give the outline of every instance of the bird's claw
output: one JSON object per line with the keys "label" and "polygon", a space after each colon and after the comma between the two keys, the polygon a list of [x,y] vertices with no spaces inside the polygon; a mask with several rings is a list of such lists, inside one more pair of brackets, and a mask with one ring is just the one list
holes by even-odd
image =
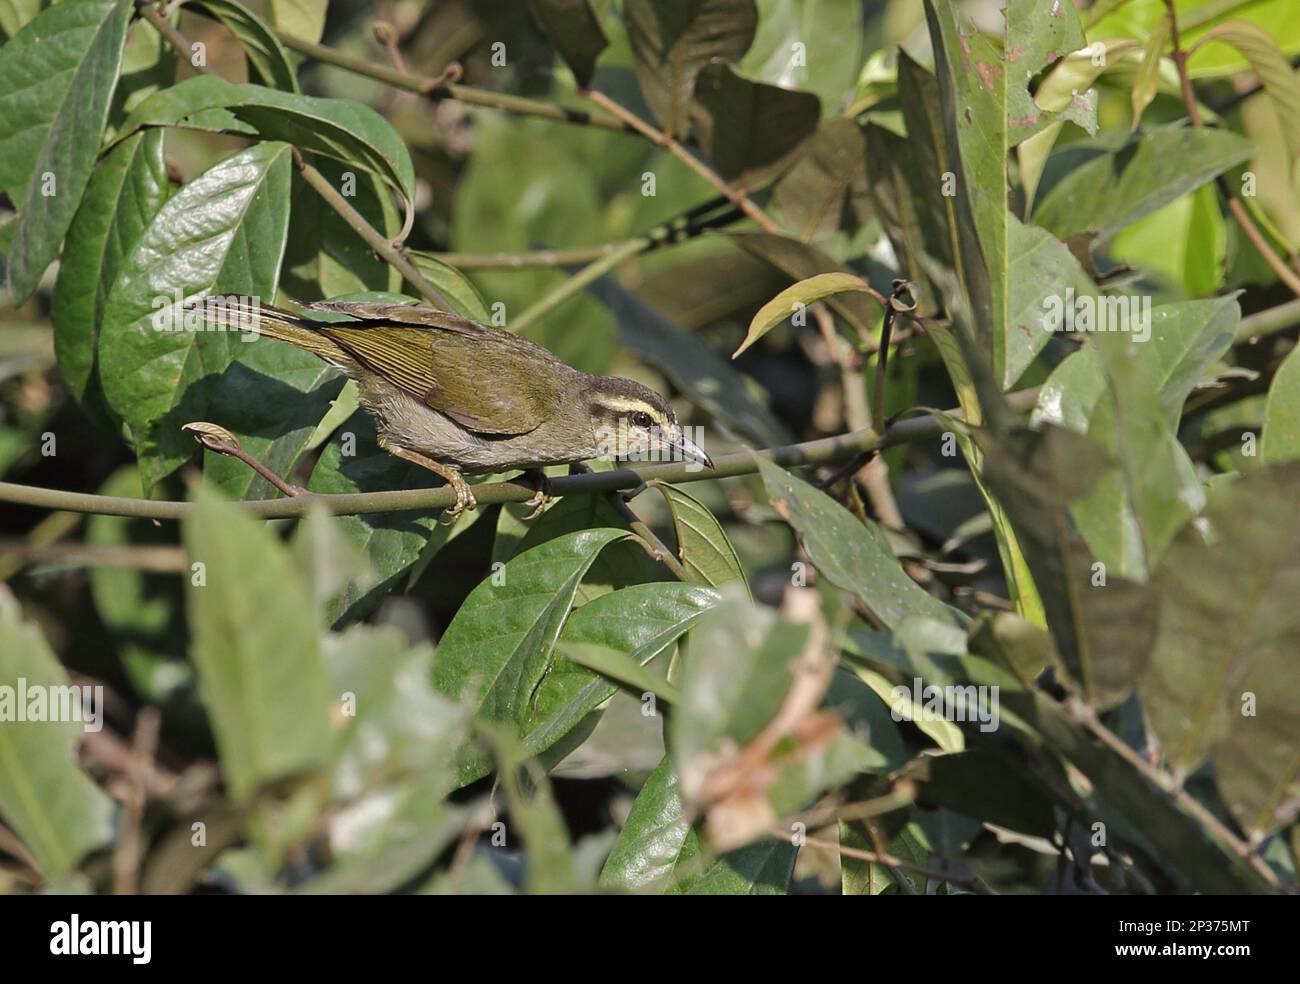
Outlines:
{"label": "bird's claw", "polygon": [[521,479],[525,478],[531,480],[535,491],[532,497],[522,502],[522,506],[531,506],[532,510],[524,518],[525,522],[533,521],[542,513],[554,497],[551,493],[550,482],[544,472],[527,472]]}
{"label": "bird's claw", "polygon": [[477,508],[477,502],[469,485],[458,474],[455,479],[449,482],[456,495],[455,505],[443,510],[439,520],[441,524],[449,526],[454,524],[465,510],[473,510]]}

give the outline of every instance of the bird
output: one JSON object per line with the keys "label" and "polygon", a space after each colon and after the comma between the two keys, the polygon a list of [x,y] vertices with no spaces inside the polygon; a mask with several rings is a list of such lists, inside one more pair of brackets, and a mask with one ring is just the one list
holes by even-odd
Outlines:
{"label": "bird", "polygon": [[[712,458],[686,435],[668,401],[647,386],[625,377],[589,375],[566,364],[545,348],[510,331],[423,306],[363,301],[318,301],[303,305],[306,315],[258,304],[252,332],[310,352],[357,381],[359,404],[374,417],[380,448],[441,476],[455,492],[456,504],[444,513],[444,522],[453,522],[464,511],[478,505],[464,475],[520,469],[538,478],[535,515],[546,501],[543,467],[605,457],[653,457],[659,460],[685,460],[713,469]],[[315,319],[315,313],[351,318],[346,321]]]}

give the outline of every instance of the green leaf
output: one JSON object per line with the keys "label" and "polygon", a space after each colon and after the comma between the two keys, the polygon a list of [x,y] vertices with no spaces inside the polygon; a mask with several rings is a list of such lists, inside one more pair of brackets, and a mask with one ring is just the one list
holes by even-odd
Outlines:
{"label": "green leaf", "polygon": [[758,0],[758,26],[755,38],[738,67],[747,75],[771,84],[816,93],[830,122],[844,106],[845,96],[853,90],[867,43],[862,6],[837,0]]}
{"label": "green leaf", "polygon": [[553,747],[616,693],[617,686],[568,661],[563,655],[570,646],[601,647],[625,658],[627,662],[643,668],[670,647],[697,621],[700,615],[718,603],[718,593],[703,586],[668,582],[637,585],[606,593],[576,609],[565,624],[557,644],[560,656],[539,688],[530,710],[524,741],[531,754],[538,755]]}
{"label": "green leaf", "polygon": [[1300,353],[1300,346],[1290,352],[1276,372],[1268,393],[1260,452],[1263,462],[1276,463],[1300,458]]}
{"label": "green leaf", "polygon": [[1223,172],[1251,157],[1253,150],[1249,141],[1227,130],[1190,128],[1176,124],[1143,132],[1118,149],[1093,154],[1054,185],[1037,204],[1032,217],[1034,222],[1064,239],[1087,232],[1103,243],[1117,231],[1210,181]]}
{"label": "green leaf", "polygon": [[1296,162],[1300,159],[1300,82],[1291,63],[1269,31],[1248,21],[1236,20],[1214,26],[1208,33],[1202,44],[1211,40],[1225,42],[1238,50],[1247,60],[1256,73],[1277,110],[1293,173]]}
{"label": "green leaf", "polygon": [[627,0],[623,11],[628,37],[634,57],[636,73],[645,99],[665,133],[671,136],[683,136],[687,128],[697,74],[713,59],[734,63],[744,55],[754,38],[758,14],[753,0]]}
{"label": "green leaf", "polygon": [[318,153],[381,176],[410,203],[415,199],[415,178],[409,151],[390,123],[370,108],[354,101],[311,97],[250,84],[236,85],[206,74],[191,77],[146,99],[132,113],[122,128],[121,137],[145,126],[180,126],[288,142],[305,152]]}
{"label": "green leaf", "polygon": [[1295,722],[1300,716],[1300,678],[1294,656],[1300,641],[1300,611],[1294,602],[1300,589],[1300,523],[1295,506],[1300,499],[1300,462],[1263,467],[1211,489],[1205,512],[1180,530],[1152,579],[1160,604],[1159,631],[1149,665],[1139,685],[1144,708],[1169,763],[1181,776],[1212,754],[1222,793],[1236,816],[1251,833],[1266,833],[1287,820],[1277,812],[1287,798],[1296,796],[1300,765],[1295,755]]}
{"label": "green leaf", "polygon": [[143,234],[171,193],[165,165],[163,131],[157,130],[129,138],[108,154],[95,171],[67,235],[52,300],[55,347],[63,380],[79,403],[107,421],[107,413],[96,368],[96,349],[107,298]]}
{"label": "green leaf", "polygon": [[187,597],[193,659],[199,675],[201,693],[214,733],[227,786],[234,801],[246,801],[269,781],[315,770],[324,764],[330,743],[328,685],[311,594],[286,549],[265,523],[248,517],[200,486],[195,512],[181,524],[191,574]]}
{"label": "green leaf", "polygon": [[[0,728],[0,815],[31,853],[42,873],[51,878],[72,871],[86,854],[112,841],[114,804],[77,764],[76,748],[83,731],[94,727],[89,720],[71,718],[83,712],[83,690],[69,685],[67,673],[54,657],[36,624],[24,622],[15,599],[0,593],[0,704],[4,716]],[[91,706],[98,715],[104,714],[102,693]],[[49,720],[55,711],[62,719]]]}
{"label": "green leaf", "polygon": [[[374,577],[369,583],[351,583],[327,606],[330,623],[337,627],[363,618],[391,591],[418,560],[437,527],[436,515],[427,512],[406,511],[338,517],[336,521],[346,538],[364,556]],[[430,471],[392,456],[377,445],[373,418],[365,410],[356,410],[323,448],[308,484],[309,491],[316,493],[352,493],[432,487],[436,478]],[[463,519],[453,530],[466,523]]]}
{"label": "green leaf", "polygon": [[742,189],[751,190],[762,187],[784,170],[802,145],[816,130],[820,112],[820,103],[816,96],[746,79],[724,63],[714,62],[704,66],[695,80],[695,100],[701,109],[696,118],[697,140],[720,174]]}
{"label": "green leaf", "polygon": [[1014,430],[1002,442],[984,441],[984,476],[992,492],[1006,508],[1041,598],[1047,622],[1068,672],[1090,704],[1106,706],[1121,700],[1144,666],[1155,629],[1155,613],[1148,588],[1094,568],[1092,555],[1067,516],[1070,505],[1087,494],[1111,465],[1102,450],[1081,435],[1050,426],[1042,431]]}
{"label": "green leaf", "polygon": [[271,21],[275,26],[286,33],[313,43],[320,41],[323,34],[329,0],[269,0]]}
{"label": "green leaf", "polygon": [[249,63],[265,85],[287,92],[300,92],[297,76],[286,50],[276,35],[261,18],[235,0],[187,0],[187,5],[220,22],[239,40]]}
{"label": "green leaf", "polygon": [[1177,283],[1189,297],[1213,295],[1223,283],[1227,250],[1227,231],[1217,189],[1208,183],[1119,231],[1107,253],[1112,259],[1128,263],[1138,268],[1163,273]]}
{"label": "green leaf", "polygon": [[629,534],[616,528],[574,532],[521,553],[472,590],[440,640],[433,672],[434,685],[441,693],[470,705],[485,720],[513,723],[521,732],[537,688],[553,665],[555,642],[571,608],[580,581],[603,548]]}
{"label": "green leaf", "polygon": [[127,26],[134,5],[128,0],[83,0],[51,7],[31,21],[0,49],[0,186],[18,206],[19,217],[8,252],[10,287],[15,305],[28,299],[56,254],[80,202],[93,170],[121,65]]}
{"label": "green leaf", "polygon": [[772,329],[808,306],[830,296],[847,292],[871,293],[872,289],[862,278],[850,273],[832,272],[816,275],[798,282],[781,292],[757,311],[750,323],[745,339],[732,355],[733,360],[754,344]]}
{"label": "green leaf", "polygon": [[675,486],[656,481],[649,484],[663,495],[671,510],[680,559],[694,581],[716,587],[732,581],[749,583],[739,558],[718,521],[704,505]]}
{"label": "green leaf", "polygon": [[[1177,426],[1185,403],[1193,388],[1231,345],[1241,311],[1234,296],[1213,299],[1183,302],[1158,306],[1152,310],[1150,338],[1144,342],[1137,365],[1143,372],[1147,388],[1157,394],[1169,428]],[[1086,346],[1063,361],[1044,385],[1035,417],[1085,433],[1106,382],[1095,349]]]}
{"label": "green leaf", "polygon": [[[794,282],[805,280],[819,274],[836,272],[848,273],[839,262],[815,246],[788,237],[756,232],[728,234],[726,238],[746,252],[766,262],[786,275]],[[879,305],[869,298],[850,293],[828,296],[827,305],[859,334],[873,337],[877,334],[880,318]]]}
{"label": "green leaf", "polygon": [[194,454],[193,439],[179,429],[186,422],[209,419],[222,372],[240,355],[248,335],[226,330],[157,330],[155,319],[170,316],[176,328],[182,313],[174,300],[228,292],[260,298],[273,297],[287,231],[291,156],[286,144],[262,143],[227,158],[184,187],[161,208],[127,258],[105,304],[99,342],[100,375],[108,404],[130,426],[146,487],[150,487]]}
{"label": "green leaf", "polygon": [[3,0],[0,4],[0,30],[6,38],[13,38],[23,27],[40,13],[42,6],[42,0]]}
{"label": "green leaf", "polygon": [[923,614],[952,625],[963,625],[966,617],[929,594],[906,574],[879,528],[873,523],[864,523],[829,496],[761,456],[757,459],[769,500],[796,531],[818,573],[836,586],[857,596],[885,625],[892,626],[910,614]]}
{"label": "green leaf", "polygon": [[771,839],[755,843],[710,860],[703,852],[700,838],[687,816],[670,759],[666,757],[646,780],[601,873],[601,886],[606,889],[677,894],[786,894],[793,871],[796,849],[788,842]]}
{"label": "green leaf", "polygon": [[533,17],[569,67],[579,87],[587,87],[590,83],[598,56],[609,44],[588,0],[529,0],[529,8]]}
{"label": "green leaf", "polygon": [[[324,207],[318,192],[294,171],[289,235],[279,289],[301,302],[320,299],[334,299],[370,291],[398,292],[402,283],[401,275],[373,252],[350,225],[332,208]],[[354,193],[348,196],[349,203],[377,230],[386,236],[397,236],[403,219],[381,178],[326,157],[311,155],[313,164],[331,185]]]}
{"label": "green leaf", "polygon": [[[1141,47],[1137,42],[1129,38],[1112,38],[1095,41],[1087,47],[1071,52],[1061,59],[1042,81],[1034,94],[1034,102],[1045,110],[1055,111],[1065,108],[1082,93],[1086,95],[1103,72],[1124,60],[1127,55]],[[1044,166],[1064,125],[1063,121],[1055,121],[1016,147],[1021,182],[1025,193],[1026,212],[1032,207]],[[1087,131],[1095,135],[1095,120],[1094,128]]]}
{"label": "green leaf", "polygon": [[407,251],[408,258],[417,270],[446,296],[459,314],[481,323],[488,323],[492,319],[487,304],[480,292],[462,272],[426,252],[412,249]]}
{"label": "green leaf", "polygon": [[840,230],[852,232],[872,215],[868,186],[866,140],[864,130],[853,119],[833,117],[823,121],[793,166],[778,182],[773,191],[773,204],[789,228],[796,230],[799,239],[806,241],[830,235]]}

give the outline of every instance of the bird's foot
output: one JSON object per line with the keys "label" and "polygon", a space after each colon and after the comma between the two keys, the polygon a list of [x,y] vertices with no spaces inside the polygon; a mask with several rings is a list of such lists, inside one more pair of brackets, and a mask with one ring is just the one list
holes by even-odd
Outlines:
{"label": "bird's foot", "polygon": [[472,510],[477,509],[477,502],[470,487],[459,470],[454,467],[442,464],[420,453],[395,445],[386,445],[386,450],[398,457],[427,469],[443,478],[452,489],[456,498],[455,505],[444,509],[439,521],[444,525],[453,525],[465,509]]}
{"label": "bird's foot", "polygon": [[458,471],[449,468],[446,477],[456,496],[456,503],[451,507],[444,510],[439,520],[441,524],[449,526],[454,524],[462,513],[466,510],[473,510],[477,508],[477,501],[469,485]]}
{"label": "bird's foot", "polygon": [[537,518],[554,498],[552,494],[549,479],[541,469],[529,469],[513,481],[521,483],[528,482],[534,489],[534,495],[529,499],[524,501],[521,505],[533,507],[531,512],[523,518],[526,523]]}

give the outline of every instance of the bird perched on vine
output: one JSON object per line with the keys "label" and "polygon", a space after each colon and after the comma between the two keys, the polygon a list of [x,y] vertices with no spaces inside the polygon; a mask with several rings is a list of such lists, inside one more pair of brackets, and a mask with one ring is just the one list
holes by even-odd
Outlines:
{"label": "bird perched on vine", "polygon": [[[349,321],[327,321],[259,305],[256,333],[310,351],[357,381],[360,405],[375,418],[380,446],[390,453],[442,476],[456,493],[456,503],[444,516],[448,522],[477,503],[463,475],[517,469],[537,474],[544,465],[573,463],[603,456],[625,458],[640,455],[666,460],[687,460],[712,468],[711,458],[686,436],[672,408],[662,396],[638,382],[617,376],[593,376],[570,367],[541,346],[508,331],[421,306],[339,301],[308,304],[307,311],[349,316]],[[543,477],[533,504],[545,502]]]}

